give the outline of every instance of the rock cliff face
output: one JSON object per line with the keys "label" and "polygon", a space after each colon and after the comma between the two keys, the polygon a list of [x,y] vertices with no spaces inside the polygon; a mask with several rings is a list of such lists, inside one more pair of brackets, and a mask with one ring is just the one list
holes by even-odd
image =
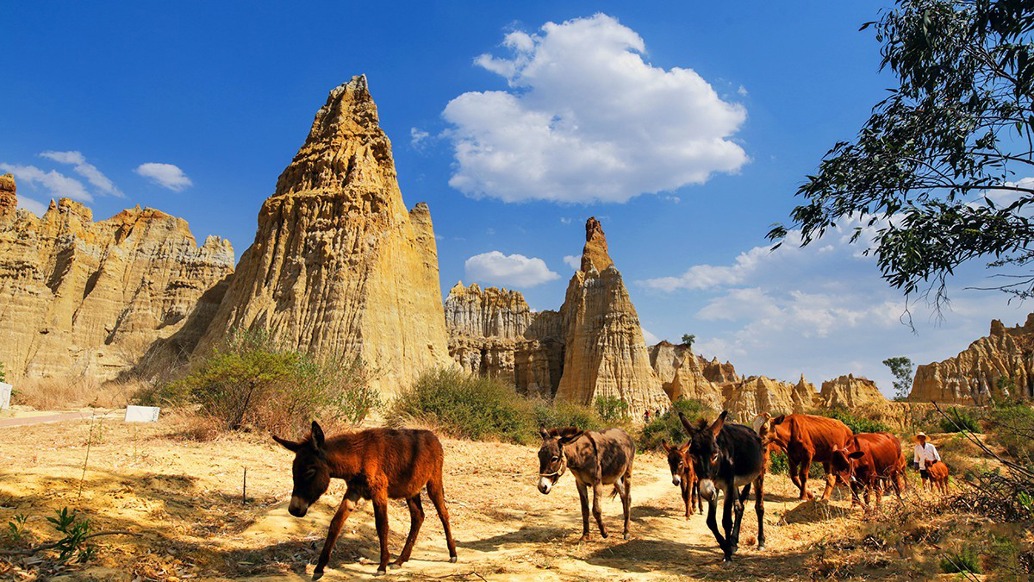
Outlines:
{"label": "rock cliff face", "polygon": [[843,408],[853,411],[885,412],[891,404],[882,394],[874,382],[868,379],[849,374],[823,382],[819,396],[818,405],[824,408]]}
{"label": "rock cliff face", "polygon": [[379,125],[378,114],[363,75],[331,91],[328,100],[318,112],[305,143],[279,178],[275,192],[261,207],[255,241],[242,256],[238,270],[199,349],[205,351],[235,328],[265,328],[280,345],[321,356],[340,355],[361,357],[375,377],[373,387],[389,394],[412,383],[421,372],[432,367],[451,365],[438,274],[437,250],[428,207],[421,203],[408,213],[398,186],[390,143]]}
{"label": "rock cliff face", "polygon": [[955,357],[939,362],[918,366],[909,399],[913,401],[935,401],[940,403],[985,404],[992,398],[1020,398],[1031,399],[1034,395],[1034,314],[1029,314],[1024,325],[1007,329],[999,320],[992,320],[989,335],[975,341],[965,350]]}
{"label": "rock cliff face", "polygon": [[93,223],[91,210],[67,198],[52,204],[41,219],[26,211],[15,211],[16,195],[13,177],[0,176],[0,306],[0,357],[10,378],[86,376],[106,381],[131,367],[154,341],[175,334],[190,317],[195,317],[202,298],[233,272],[234,252],[228,241],[212,236],[199,248],[185,221],[150,208],[125,210],[110,219]]}
{"label": "rock cliff face", "polygon": [[476,283],[467,287],[461,281],[451,289],[445,303],[446,324],[449,331],[449,353],[466,372],[498,378],[513,384],[520,393],[550,397],[555,391],[561,376],[563,347],[558,312],[552,311],[535,313],[531,311],[521,293],[492,287],[481,289]]}
{"label": "rock cliff face", "polygon": [[758,413],[766,411],[774,415],[806,412],[811,408],[816,391],[813,385],[807,382],[802,376],[796,384],[775,380],[761,376],[747,378],[738,382],[724,385],[723,393],[725,407],[730,413],[731,418],[737,422],[749,424]]}
{"label": "rock cliff face", "polygon": [[606,239],[599,221],[591,217],[586,224],[586,242],[582,254],[581,267],[570,280],[561,313],[563,322],[565,351],[563,373],[556,394],[556,400],[591,405],[597,397],[616,397],[626,402],[633,417],[638,417],[643,411],[667,406],[670,401],[661,388],[661,383],[653,372],[637,314],[620,275],[609,256]]}

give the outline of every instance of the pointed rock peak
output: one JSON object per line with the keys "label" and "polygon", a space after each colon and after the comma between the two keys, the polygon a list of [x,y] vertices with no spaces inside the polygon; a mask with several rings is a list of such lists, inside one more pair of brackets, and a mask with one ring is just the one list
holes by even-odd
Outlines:
{"label": "pointed rock peak", "polygon": [[601,272],[609,267],[613,266],[613,262],[609,255],[607,241],[600,222],[594,217],[590,217],[586,223],[586,241],[583,251],[581,263],[581,271],[587,272],[594,268],[599,272]]}
{"label": "pointed rock peak", "polygon": [[0,219],[11,217],[16,213],[17,200],[16,193],[16,186],[14,176],[9,173],[0,175]]}
{"label": "pointed rock peak", "polygon": [[336,136],[343,136],[374,132],[380,132],[378,112],[369,90],[365,75],[354,76],[350,81],[331,90],[326,103],[317,113],[307,141],[331,139]]}

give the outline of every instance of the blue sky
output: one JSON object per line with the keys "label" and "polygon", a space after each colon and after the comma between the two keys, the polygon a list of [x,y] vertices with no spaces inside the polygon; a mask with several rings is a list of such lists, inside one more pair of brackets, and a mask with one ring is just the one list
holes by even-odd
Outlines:
{"label": "blue sky", "polygon": [[939,323],[921,302],[910,306],[918,333],[900,323],[906,300],[883,283],[872,260],[835,235],[802,250],[789,245],[770,253],[764,236],[773,222],[786,221],[797,187],[835,141],[852,137],[894,79],[879,72],[878,43],[859,25],[875,18],[886,3],[798,1],[785,3],[569,2],[253,3],[249,2],[119,3],[31,3],[0,0],[8,25],[0,39],[0,170],[16,172],[23,205],[38,211],[51,197],[70,196],[85,201],[99,220],[137,203],[187,218],[198,240],[214,233],[231,239],[238,257],[253,239],[259,207],[302,142],[329,90],[357,74],[366,74],[394,153],[404,200],[429,203],[437,235],[443,293],[458,280],[521,289],[534,309],[558,309],[582,244],[586,217],[599,217],[648,336],[676,341],[686,332],[697,335],[697,352],[733,362],[741,373],[820,382],[848,372],[871,377],[889,394],[893,388],[882,359],[904,354],[920,364],[954,355],[987,331],[992,316],[1014,326],[1029,310],[997,294],[964,289],[983,280],[980,264],[963,270],[952,286],[953,307]]}

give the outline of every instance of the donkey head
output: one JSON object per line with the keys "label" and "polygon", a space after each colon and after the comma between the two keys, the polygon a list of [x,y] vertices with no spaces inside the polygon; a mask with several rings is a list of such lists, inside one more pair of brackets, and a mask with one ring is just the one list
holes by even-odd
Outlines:
{"label": "donkey head", "polygon": [[687,452],[692,461],[694,469],[699,480],[700,494],[705,500],[710,502],[714,500],[717,493],[714,482],[718,475],[724,454],[717,442],[717,438],[723,427],[728,412],[724,411],[709,427],[703,419],[695,426],[690,423],[680,411],[679,417],[690,437],[689,448]]}
{"label": "donkey head", "polygon": [[567,459],[563,449],[564,445],[578,439],[584,432],[574,427],[548,430],[542,427],[540,433],[543,443],[538,453],[540,462],[538,490],[544,494],[548,494],[553,486],[567,469]]}
{"label": "donkey head", "polygon": [[672,476],[673,485],[678,486],[680,485],[688,462],[686,458],[686,452],[690,446],[689,442],[681,446],[675,445],[670,445],[664,440],[661,441],[662,446],[667,453],[667,459]]}
{"label": "donkey head", "polygon": [[311,435],[298,443],[272,435],[275,441],[296,454],[292,469],[294,485],[291,501],[288,509],[291,514],[297,517],[304,517],[309,507],[329,488],[330,473],[327,461],[324,433],[316,421],[312,421]]}

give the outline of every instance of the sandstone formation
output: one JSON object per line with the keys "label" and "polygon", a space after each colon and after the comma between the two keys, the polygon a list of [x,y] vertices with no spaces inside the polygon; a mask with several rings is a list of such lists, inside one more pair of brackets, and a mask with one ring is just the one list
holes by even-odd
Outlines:
{"label": "sandstone formation", "polygon": [[599,221],[591,217],[586,224],[586,242],[582,253],[581,266],[569,283],[561,313],[564,332],[564,358],[563,373],[556,394],[556,400],[590,405],[599,397],[616,397],[627,403],[631,414],[636,418],[646,410],[667,407],[670,402],[651,366],[638,316],[619,273],[609,255],[605,236]]}
{"label": "sandstone formation", "polygon": [[806,412],[812,407],[815,390],[814,386],[806,381],[802,376],[796,384],[775,380],[761,376],[748,378],[725,386],[723,393],[725,409],[729,410],[731,418],[737,422],[749,424],[756,415],[766,411],[774,415]]}
{"label": "sandstone formation", "polygon": [[390,393],[412,383],[420,373],[430,368],[451,365],[438,274],[437,250],[428,207],[421,203],[407,213],[398,184],[389,140],[380,127],[377,110],[363,75],[332,90],[325,105],[318,111],[306,141],[279,178],[275,193],[265,201],[258,216],[258,231],[251,247],[243,253],[237,272],[199,349],[207,350],[233,330],[263,328],[284,347],[323,356],[361,357],[374,377],[373,388]]}
{"label": "sandstone formation", "polygon": [[183,220],[150,208],[125,210],[111,218],[94,223],[90,209],[67,198],[51,204],[42,219],[25,210],[15,211],[16,195],[13,177],[0,177],[0,357],[11,380],[28,377],[90,377],[106,381],[133,366],[153,342],[176,333],[190,317],[195,316],[202,297],[233,272],[234,252],[228,241],[210,236],[200,248]]}
{"label": "sandstone formation", "polygon": [[951,403],[984,405],[992,398],[999,399],[1017,398],[1030,399],[1034,396],[1034,314],[1029,314],[1023,326],[1007,328],[998,320],[992,320],[989,335],[975,341],[965,350],[955,357],[939,362],[918,366],[909,399],[913,401],[934,401],[940,403]]}
{"label": "sandstone formation", "polygon": [[459,282],[451,290],[445,302],[446,325],[449,331],[449,351],[452,358],[467,372],[497,378],[514,385],[520,393],[552,397],[561,377],[563,346],[559,315],[556,311],[532,312],[521,293],[492,287],[482,289],[475,283],[468,287]]}
{"label": "sandstone formation", "polygon": [[823,382],[817,403],[821,407],[828,409],[841,408],[853,411],[885,412],[889,407],[890,403],[879,390],[874,382],[866,378],[860,377],[856,378],[851,373]]}

